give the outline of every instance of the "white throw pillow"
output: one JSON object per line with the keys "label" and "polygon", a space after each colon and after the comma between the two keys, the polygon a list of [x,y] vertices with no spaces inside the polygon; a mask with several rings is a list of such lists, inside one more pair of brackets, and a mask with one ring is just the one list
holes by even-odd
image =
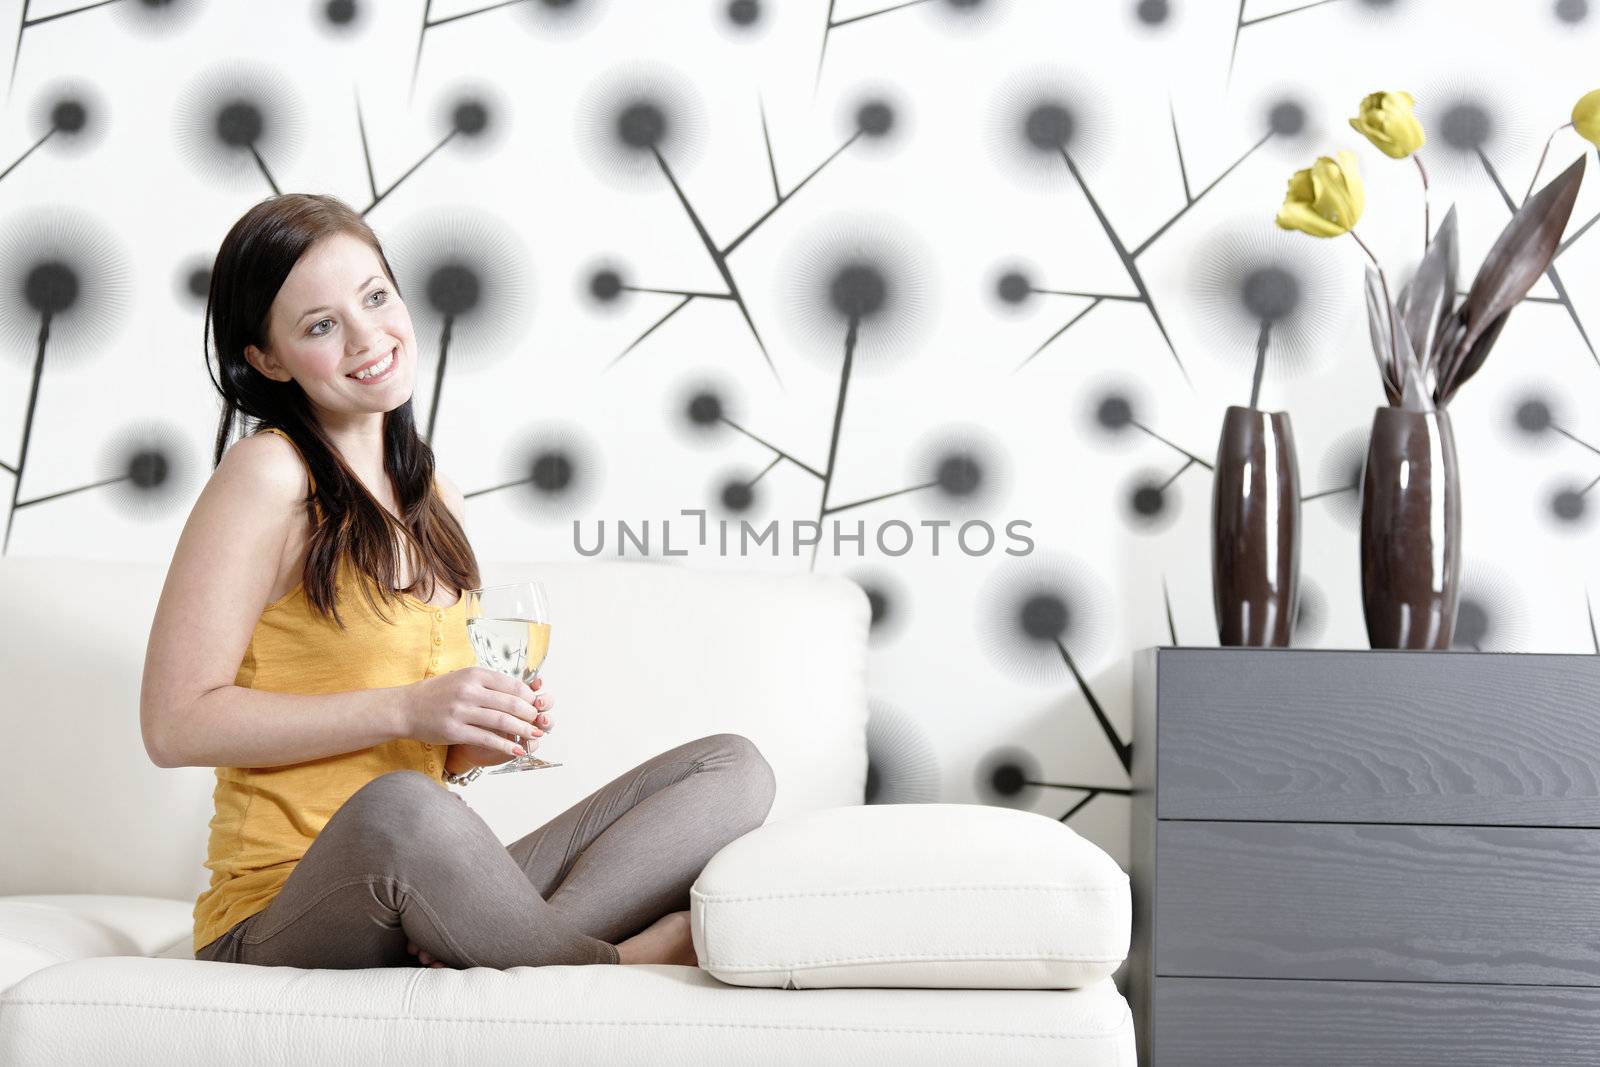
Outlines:
{"label": "white throw pillow", "polygon": [[770,822],[726,846],[712,858],[691,888],[692,937],[701,968],[720,980],[735,985],[795,988],[853,987],[1080,988],[1112,974],[1128,955],[1132,903],[1127,876],[1107,854],[1055,819],[1032,812],[977,804],[885,804],[828,808]]}

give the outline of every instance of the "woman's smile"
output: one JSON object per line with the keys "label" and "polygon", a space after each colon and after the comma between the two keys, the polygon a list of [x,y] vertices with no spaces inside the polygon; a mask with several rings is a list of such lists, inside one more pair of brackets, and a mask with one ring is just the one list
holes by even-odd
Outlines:
{"label": "woman's smile", "polygon": [[361,378],[356,377],[354,372],[345,377],[364,385],[370,385],[385,381],[392,377],[398,366],[400,347],[397,343],[387,354],[370,361],[358,370],[368,376]]}

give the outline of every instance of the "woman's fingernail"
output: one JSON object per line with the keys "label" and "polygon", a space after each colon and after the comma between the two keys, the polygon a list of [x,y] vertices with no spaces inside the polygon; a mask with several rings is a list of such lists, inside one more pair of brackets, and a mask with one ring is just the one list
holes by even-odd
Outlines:
{"label": "woman's fingernail", "polygon": [[519,745],[513,748],[513,750],[516,756],[520,757],[526,754],[526,751],[523,746]]}

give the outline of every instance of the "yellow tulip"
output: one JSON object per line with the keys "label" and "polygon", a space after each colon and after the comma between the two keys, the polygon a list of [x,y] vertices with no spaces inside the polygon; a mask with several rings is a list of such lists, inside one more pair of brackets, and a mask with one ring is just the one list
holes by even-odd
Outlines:
{"label": "yellow tulip", "polygon": [[1298,230],[1316,237],[1337,237],[1347,232],[1358,223],[1364,207],[1364,192],[1354,153],[1342,149],[1335,158],[1319,156],[1311,168],[1298,171],[1289,179],[1286,196],[1276,220],[1280,228]]}
{"label": "yellow tulip", "polygon": [[1571,118],[1576,131],[1587,140],[1600,146],[1600,88],[1583,95],[1573,107]]}
{"label": "yellow tulip", "polygon": [[1374,92],[1361,101],[1359,116],[1349,120],[1351,126],[1368,138],[1371,143],[1391,158],[1398,159],[1405,158],[1424,144],[1426,134],[1412,112],[1414,100],[1408,92]]}

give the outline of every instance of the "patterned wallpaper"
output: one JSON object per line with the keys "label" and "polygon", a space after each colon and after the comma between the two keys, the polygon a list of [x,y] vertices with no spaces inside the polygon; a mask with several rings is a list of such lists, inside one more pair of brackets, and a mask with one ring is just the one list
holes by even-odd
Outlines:
{"label": "patterned wallpaper", "polygon": [[[1262,404],[1291,412],[1305,490],[1301,646],[1362,647],[1354,487],[1380,388],[1366,335],[1358,247],[1279,231],[1272,223],[1290,173],[1341,147],[1358,153],[1369,193],[1361,234],[1399,279],[1422,254],[1422,192],[1413,166],[1382,157],[1345,122],[1370,90],[1408,89],[1427,130],[1432,219],[1457,204],[1465,263],[1474,269],[1532,177],[1540,148],[1595,79],[1600,20],[1587,0],[784,0],[373,0],[0,1],[0,454],[5,554],[165,560],[204,481],[218,408],[200,348],[207,268],[223,233],[250,204],[277,190],[332,192],[363,211],[389,249],[426,355],[414,403],[441,466],[468,494],[468,531],[481,558],[538,560],[622,553],[671,565],[844,572],[867,588],[874,608],[870,800],[1006,803],[1062,818],[1126,862],[1130,651],[1154,643],[1214,644],[1209,571],[1209,471],[1223,408],[1247,401],[1262,318],[1273,320]],[[1590,176],[1555,268],[1512,318],[1489,364],[1452,405],[1463,471],[1465,574],[1458,643],[1483,650],[1594,651],[1591,491],[1600,479],[1600,360],[1596,353],[1599,192]],[[1546,180],[1588,146],[1568,130],[1553,138]]]}

